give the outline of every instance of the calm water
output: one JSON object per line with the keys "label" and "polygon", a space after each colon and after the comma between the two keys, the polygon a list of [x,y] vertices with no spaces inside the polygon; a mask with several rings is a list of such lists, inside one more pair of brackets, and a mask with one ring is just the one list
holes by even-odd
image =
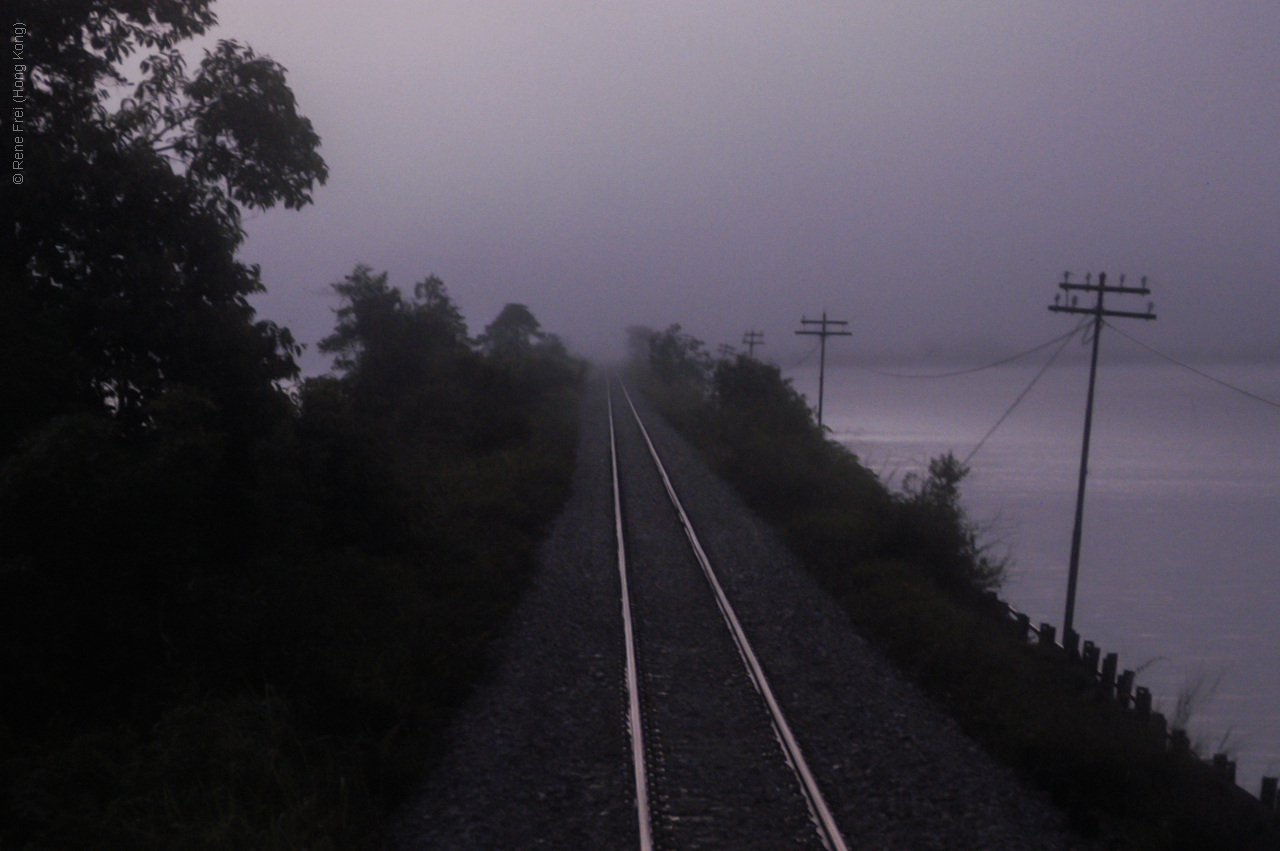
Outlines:
{"label": "calm water", "polygon": [[[1179,693],[1201,683],[1188,729],[1204,753],[1226,750],[1238,760],[1238,783],[1257,795],[1260,776],[1280,774],[1280,411],[1220,387],[1178,367],[1158,364],[1102,364],[1097,389],[1075,622],[1081,636],[1120,656],[1121,667],[1139,670],[1138,682],[1151,688],[1163,712],[1171,719]],[[1013,562],[1002,596],[1037,622],[1062,623],[1087,379],[1087,364],[1054,365],[970,462],[972,472],[962,487],[964,506]],[[852,368],[828,368],[824,420],[836,435],[892,484],[925,467],[930,457],[949,451],[964,458],[1034,376],[1038,363],[937,380],[888,378]],[[1280,365],[1206,365],[1205,371],[1269,399],[1280,400]],[[817,399],[817,369],[807,368],[787,373],[811,402]]]}

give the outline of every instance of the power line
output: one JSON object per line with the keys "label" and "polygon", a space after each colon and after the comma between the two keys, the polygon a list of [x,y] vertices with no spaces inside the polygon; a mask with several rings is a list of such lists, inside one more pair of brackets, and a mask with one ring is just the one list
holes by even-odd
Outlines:
{"label": "power line", "polygon": [[1222,386],[1267,405],[1280,409],[1280,403],[1258,395],[1211,375],[1178,360],[1131,336],[1110,323],[1104,323],[1122,336],[1139,346],[1156,355],[1174,364]]}
{"label": "power line", "polygon": [[879,375],[890,377],[916,379],[932,379],[953,377],[974,373],[1006,364],[1035,353],[1070,338],[1076,334],[1079,328],[1049,340],[1031,348],[993,362],[979,366],[941,373],[933,373],[925,374],[889,372],[854,364],[855,368]]}
{"label": "power line", "polygon": [[797,361],[789,366],[784,368],[784,371],[790,371],[796,369],[806,363],[819,348],[819,343],[814,343],[810,349]]}
{"label": "power line", "polygon": [[961,464],[966,466],[1006,419],[1007,419],[1023,400],[1061,353],[1071,339],[1078,334],[1088,323],[1083,322],[1071,332],[1057,339],[1060,344],[1046,362],[1012,403],[963,460]]}

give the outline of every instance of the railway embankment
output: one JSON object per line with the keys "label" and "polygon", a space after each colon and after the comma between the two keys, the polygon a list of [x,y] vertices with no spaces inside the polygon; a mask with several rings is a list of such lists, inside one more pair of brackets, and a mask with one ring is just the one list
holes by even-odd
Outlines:
{"label": "railway embankment", "polygon": [[966,470],[950,458],[935,459],[927,478],[909,481],[904,492],[891,494],[852,454],[826,437],[813,422],[806,403],[772,367],[744,358],[712,364],[695,340],[673,329],[633,334],[638,370],[653,403],[794,551],[810,577],[834,599],[853,624],[915,684],[942,706],[985,750],[1052,797],[1080,831],[1109,847],[1154,849],[1272,849],[1280,846],[1274,787],[1256,797],[1235,786],[1227,758],[1195,755],[1183,731],[1173,730],[1151,706],[1148,693],[1107,653],[1073,635],[1059,642],[1051,625],[1033,626],[995,598],[1001,573],[963,513],[958,490]]}
{"label": "railway embankment", "polygon": [[[768,677],[848,847],[1091,849],[1048,798],[981,751],[933,699],[926,697],[852,628],[848,615],[802,568],[774,531],[756,517],[688,442],[638,399],[641,415],[683,504]],[[394,832],[400,848],[637,847],[636,807],[629,760],[619,575],[613,563],[615,546],[603,387],[586,394],[572,497],[542,548],[529,592],[517,609],[494,675],[473,697],[452,730],[446,752]],[[818,836],[805,830],[802,804],[774,807],[795,792],[772,742],[747,738],[749,728],[769,722],[744,715],[739,701],[754,699],[742,676],[709,667],[715,644],[731,645],[727,635],[711,636],[719,617],[689,555],[635,426],[621,424],[618,433],[627,547],[634,555],[644,703],[658,732],[655,835],[677,847],[773,848],[787,835],[787,847],[822,847]],[[774,826],[762,812],[781,812]]]}

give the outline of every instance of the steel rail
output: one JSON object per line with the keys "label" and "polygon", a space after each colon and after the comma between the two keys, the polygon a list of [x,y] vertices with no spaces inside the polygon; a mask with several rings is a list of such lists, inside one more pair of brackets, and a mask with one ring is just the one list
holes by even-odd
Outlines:
{"label": "steel rail", "polygon": [[625,386],[620,383],[625,397],[643,437],[696,558],[714,594],[716,601],[756,689],[761,695],[768,709],[776,736],[786,759],[795,774],[821,840],[830,851],[849,851],[847,846],[821,791],[775,697],[762,668],[697,536],[692,524],[679,499],[665,468]]}
{"label": "steel rail", "polygon": [[621,603],[625,644],[627,690],[629,697],[628,726],[631,738],[640,851],[652,851],[654,847],[642,721],[639,700],[639,684],[624,538],[618,463],[611,388],[607,385],[612,481],[618,566],[621,588]]}

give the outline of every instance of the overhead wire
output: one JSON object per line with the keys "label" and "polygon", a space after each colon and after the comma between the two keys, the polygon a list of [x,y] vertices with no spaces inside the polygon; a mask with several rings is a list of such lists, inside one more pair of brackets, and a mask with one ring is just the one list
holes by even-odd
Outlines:
{"label": "overhead wire", "polygon": [[1104,320],[1104,324],[1130,341],[1157,356],[1206,379],[1259,402],[1275,408],[1280,409],[1280,403],[1258,395],[1204,372],[1197,368],[1176,359],[1133,337],[1116,326]]}
{"label": "overhead wire", "polygon": [[[855,368],[883,376],[901,378],[944,378],[970,374],[1010,363],[1054,345],[1058,346],[1025,387],[961,462],[967,465],[1025,398],[1056,360],[1071,339],[1079,335],[1083,331],[1093,328],[1094,319],[1084,319],[1071,331],[1040,344],[1002,359],[975,367],[939,373],[922,374],[889,372],[854,364]],[[1135,344],[1168,361],[1199,376],[1268,406],[1280,409],[1280,403],[1258,395],[1174,358],[1135,338],[1103,319],[1104,324]],[[817,349],[816,345],[789,369],[794,369],[807,361]]]}
{"label": "overhead wire", "polygon": [[793,364],[785,368],[784,371],[794,370],[802,365],[818,350],[820,343],[814,343],[805,355]]}
{"label": "overhead wire", "polygon": [[1059,346],[1051,355],[1045,363],[995,423],[979,441],[963,460],[961,464],[966,465],[977,453],[1000,426],[1013,412],[1033,388],[1073,338],[1089,325],[1090,321],[1086,320],[1076,326],[1071,332],[1058,338],[1054,342],[1059,342]]}
{"label": "overhead wire", "polygon": [[855,368],[883,376],[901,378],[926,379],[946,378],[974,373],[1006,364],[1035,353],[1072,337],[1078,332],[1079,327],[1071,331],[1025,350],[993,362],[974,367],[940,373],[901,373],[879,370],[870,367],[854,364]]}

